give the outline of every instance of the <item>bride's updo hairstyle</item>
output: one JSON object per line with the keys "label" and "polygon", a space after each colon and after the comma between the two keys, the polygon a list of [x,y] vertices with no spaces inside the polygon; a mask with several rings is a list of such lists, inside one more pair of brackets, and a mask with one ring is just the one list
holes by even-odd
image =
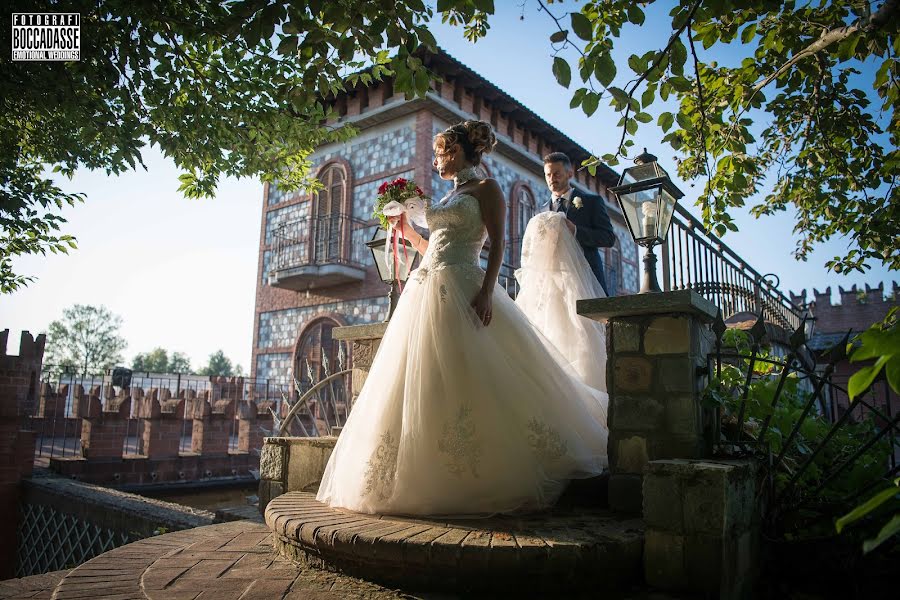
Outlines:
{"label": "bride's updo hairstyle", "polygon": [[469,120],[456,124],[436,135],[434,144],[435,148],[443,152],[449,147],[458,143],[462,149],[467,160],[475,166],[480,165],[482,156],[492,151],[497,142],[496,137],[490,124],[483,121]]}

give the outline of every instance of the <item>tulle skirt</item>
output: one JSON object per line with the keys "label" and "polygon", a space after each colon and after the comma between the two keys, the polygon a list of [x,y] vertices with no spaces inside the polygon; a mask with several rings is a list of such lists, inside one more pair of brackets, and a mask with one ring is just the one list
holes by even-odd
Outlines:
{"label": "tulle skirt", "polygon": [[405,287],[361,391],[326,468],[317,498],[330,505],[367,513],[419,515],[478,516],[544,508],[553,504],[569,480],[599,474],[607,464],[606,394],[586,386],[501,289],[494,292],[492,322],[485,328],[469,305],[481,285],[485,273],[475,265],[444,265],[417,269]]}
{"label": "tulle skirt", "polygon": [[521,288],[515,302],[541,334],[552,343],[587,386],[606,392],[606,324],[577,315],[576,300],[607,297],[602,287],[591,270],[580,245],[565,225],[565,217],[562,213],[544,212],[530,219],[523,237],[521,267],[515,274]]}

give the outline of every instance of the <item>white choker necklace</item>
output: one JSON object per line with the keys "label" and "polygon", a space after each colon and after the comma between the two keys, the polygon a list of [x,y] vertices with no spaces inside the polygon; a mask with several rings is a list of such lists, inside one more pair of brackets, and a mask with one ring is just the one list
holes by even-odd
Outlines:
{"label": "white choker necklace", "polygon": [[454,189],[472,180],[477,178],[476,168],[473,165],[462,169],[457,172],[454,177]]}

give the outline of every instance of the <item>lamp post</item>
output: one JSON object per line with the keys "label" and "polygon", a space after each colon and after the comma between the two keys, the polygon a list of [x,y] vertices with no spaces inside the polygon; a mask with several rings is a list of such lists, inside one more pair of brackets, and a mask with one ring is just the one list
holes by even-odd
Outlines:
{"label": "lamp post", "polygon": [[658,165],[657,158],[645,149],[643,153],[634,159],[636,166],[625,169],[617,186],[611,188],[624,215],[631,234],[637,244],[646,247],[646,252],[643,258],[644,275],[639,294],[661,292],[656,274],[656,256],[653,250],[654,246],[665,242],[676,202],[684,195],[674,184],[664,169]]}
{"label": "lamp post", "polygon": [[[389,297],[390,301],[389,311],[385,322],[389,321],[396,307],[400,294],[397,284],[398,279],[401,284],[406,282],[417,252],[408,240],[398,240],[399,253],[397,263],[397,272],[393,273],[394,257],[388,247],[387,231],[379,227],[375,232],[371,240],[365,243],[370,250],[381,281],[390,285]],[[405,242],[408,251],[404,254],[402,247]],[[410,258],[407,263],[406,257]]]}

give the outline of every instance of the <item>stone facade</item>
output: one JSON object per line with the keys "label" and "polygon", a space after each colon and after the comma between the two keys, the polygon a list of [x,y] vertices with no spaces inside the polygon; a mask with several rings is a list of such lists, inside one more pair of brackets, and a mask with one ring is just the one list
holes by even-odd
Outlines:
{"label": "stone facade", "polygon": [[[355,89],[334,101],[341,120],[353,124],[360,132],[350,141],[322,146],[311,157],[311,163],[320,179],[337,165],[345,181],[339,209],[333,201],[330,206],[353,220],[341,235],[347,252],[341,260],[365,271],[365,278],[301,291],[268,285],[268,271],[276,265],[274,231],[281,226],[288,238],[292,227],[299,228],[314,215],[322,215],[321,197],[303,192],[284,193],[275,183],[266,186],[261,223],[253,349],[253,377],[283,379],[293,367],[305,330],[317,319],[328,319],[334,326],[383,322],[387,305],[387,286],[380,281],[365,243],[376,232],[376,222],[371,217],[372,206],[380,183],[400,176],[414,180],[436,200],[451,190],[451,182],[441,180],[431,165],[433,135],[454,122],[478,117],[494,124],[499,142],[495,152],[484,159],[485,172],[498,180],[511,207],[506,262],[513,266],[518,263],[516,239],[522,235],[516,220],[514,196],[523,185],[533,193],[538,210],[546,195],[541,157],[550,151],[566,151],[579,163],[587,152],[517,103],[503,103],[492,97],[503,93],[446,54],[425,57],[435,72],[446,72],[445,80],[436,83],[425,99],[406,100],[394,92],[389,81]],[[580,170],[572,184],[580,189],[604,196],[622,248],[606,250],[605,264],[615,272],[619,294],[638,290],[637,250],[606,187],[616,184],[616,174],[608,168],[593,176]]]}

